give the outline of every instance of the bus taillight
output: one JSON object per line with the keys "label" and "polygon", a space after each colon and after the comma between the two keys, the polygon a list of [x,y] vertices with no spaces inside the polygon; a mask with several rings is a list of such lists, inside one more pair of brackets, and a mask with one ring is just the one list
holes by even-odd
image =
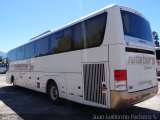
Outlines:
{"label": "bus taillight", "polygon": [[114,70],[114,74],[115,88],[117,90],[126,90],[126,86],[127,86],[126,82],[127,78],[127,71],[125,70]]}
{"label": "bus taillight", "polygon": [[128,79],[127,78],[127,71],[125,70],[114,70],[114,80],[116,81],[120,81]]}

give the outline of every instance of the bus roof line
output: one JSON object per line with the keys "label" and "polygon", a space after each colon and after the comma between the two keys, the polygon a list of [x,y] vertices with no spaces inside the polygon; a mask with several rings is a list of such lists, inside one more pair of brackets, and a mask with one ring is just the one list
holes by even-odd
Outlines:
{"label": "bus roof line", "polygon": [[122,6],[115,4],[111,4],[103,8],[97,10],[93,12],[82,17],[72,21],[64,25],[59,27],[52,30],[49,30],[43,33],[41,33],[41,34],[34,37],[29,40],[29,42],[25,43],[22,45],[10,50],[11,51],[17,48],[29,43],[33,41],[35,41],[46,36],[61,30],[71,26],[77,23],[87,19],[91,17],[101,13],[106,12],[106,9],[109,9],[115,7],[122,7]]}
{"label": "bus roof line", "polygon": [[41,38],[45,37],[45,36],[53,33],[58,31],[62,29],[64,29],[73,25],[84,20],[89,18],[99,13],[104,12],[105,12],[105,10],[115,6],[119,6],[120,5],[112,4],[110,5],[95,11],[82,17],[72,21],[64,25],[49,31],[50,32],[47,31],[30,39],[30,41],[33,41],[38,39]]}
{"label": "bus roof line", "polygon": [[30,39],[30,41],[31,41],[37,38],[46,34],[47,33],[51,32],[51,30],[47,30],[49,31],[46,31]]}

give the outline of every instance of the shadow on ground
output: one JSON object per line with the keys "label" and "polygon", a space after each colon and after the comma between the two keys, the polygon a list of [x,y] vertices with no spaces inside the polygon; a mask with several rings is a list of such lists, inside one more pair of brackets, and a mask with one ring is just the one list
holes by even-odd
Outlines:
{"label": "shadow on ground", "polygon": [[[46,95],[42,93],[19,87],[15,88],[11,86],[6,86],[8,87],[4,87],[0,88],[0,99],[6,106],[2,106],[0,112],[2,112],[3,108],[7,106],[14,111],[21,118],[26,120],[30,119],[45,120],[56,120],[65,119],[78,120],[99,119],[103,120],[104,119],[112,119],[110,120],[119,119],[144,119],[142,118],[151,119],[160,119],[160,112],[158,111],[153,110],[145,108],[134,106],[130,108],[114,110],[110,110],[99,108],[83,105],[76,103],[64,100],[64,103],[61,105],[55,105],[49,102]],[[3,111],[3,113],[9,114],[11,112],[7,111]]]}

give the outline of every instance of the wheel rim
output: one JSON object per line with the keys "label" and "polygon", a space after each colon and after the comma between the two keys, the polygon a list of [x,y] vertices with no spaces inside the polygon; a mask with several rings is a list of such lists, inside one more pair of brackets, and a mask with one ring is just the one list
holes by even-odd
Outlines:
{"label": "wheel rim", "polygon": [[50,90],[50,93],[51,99],[56,100],[58,96],[58,91],[56,87],[54,86],[52,86]]}

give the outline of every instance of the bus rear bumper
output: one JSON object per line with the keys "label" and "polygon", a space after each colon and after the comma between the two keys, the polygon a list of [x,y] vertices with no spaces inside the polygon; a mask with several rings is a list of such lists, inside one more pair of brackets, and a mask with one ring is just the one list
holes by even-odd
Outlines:
{"label": "bus rear bumper", "polygon": [[135,104],[146,100],[154,96],[155,96],[158,91],[158,85],[154,87],[149,89],[142,90],[137,92],[129,93],[126,91],[111,91],[111,109],[119,108],[123,108],[131,106]]}

